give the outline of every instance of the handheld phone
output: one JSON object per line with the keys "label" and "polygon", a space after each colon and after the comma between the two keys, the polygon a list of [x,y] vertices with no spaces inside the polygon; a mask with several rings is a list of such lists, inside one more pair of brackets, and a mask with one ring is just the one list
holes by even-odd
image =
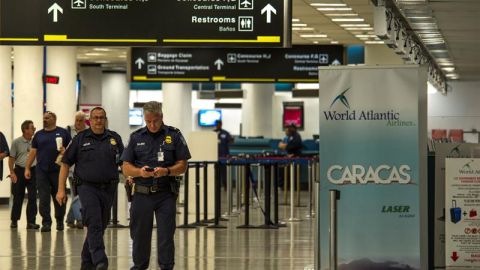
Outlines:
{"label": "handheld phone", "polygon": [[151,167],[147,167],[146,166],[145,171],[149,172],[153,172],[155,169]]}

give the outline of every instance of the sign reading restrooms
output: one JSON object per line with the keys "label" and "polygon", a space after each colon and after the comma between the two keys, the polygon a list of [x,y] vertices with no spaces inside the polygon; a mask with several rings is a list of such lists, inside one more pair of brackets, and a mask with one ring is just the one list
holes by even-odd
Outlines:
{"label": "sign reading restrooms", "polygon": [[291,0],[204,0],[200,1],[182,0],[57,0],[0,0],[0,44],[19,45],[69,45],[160,46],[195,46],[250,47],[285,47],[291,44]]}
{"label": "sign reading restrooms", "polygon": [[334,189],[341,191],[338,203],[338,248],[339,268],[352,270],[367,269],[424,269],[420,262],[421,255],[426,256],[421,249],[420,240],[423,236],[420,232],[421,206],[420,195],[426,181],[426,73],[425,69],[416,67],[341,67],[319,68],[320,94],[320,198],[319,202],[320,218],[319,226],[321,261],[321,269],[328,269],[329,239],[329,190]]}

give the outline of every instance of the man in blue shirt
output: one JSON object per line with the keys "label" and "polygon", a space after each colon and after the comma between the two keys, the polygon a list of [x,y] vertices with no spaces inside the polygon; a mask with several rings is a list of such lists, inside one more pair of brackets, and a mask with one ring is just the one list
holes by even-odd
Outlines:
{"label": "man in blue shirt", "polygon": [[162,270],[171,270],[174,266],[174,235],[176,227],[176,201],[178,193],[178,184],[175,177],[184,173],[187,168],[187,161],[191,156],[185,140],[178,129],[164,124],[160,102],[150,101],[145,104],[143,109],[146,126],[132,133],[128,144],[121,158],[123,162],[123,173],[129,177],[133,177],[133,196],[130,211],[130,233],[133,240],[132,253],[134,265],[130,270],[148,269],[150,259],[153,218],[155,213],[157,225],[157,252],[158,264]]}
{"label": "man in blue shirt", "polygon": [[82,205],[82,220],[87,229],[87,235],[83,245],[81,270],[93,269],[100,270],[108,269],[108,260],[105,250],[103,236],[108,224],[110,210],[112,206],[115,192],[118,185],[119,177],[118,167],[120,163],[120,157],[124,149],[121,137],[113,131],[106,129],[106,113],[103,108],[97,107],[90,111],[90,119],[91,127],[77,134],[67,148],[63,157],[59,179],[59,186],[56,199],[60,205],[65,205],[66,199],[65,186],[70,167],[75,164],[73,182],[78,192]]}
{"label": "man in blue shirt", "polygon": [[[217,134],[218,142],[218,156],[219,160],[223,158],[227,158],[229,155],[229,144],[233,143],[233,139],[229,132],[223,129],[222,128],[222,121],[217,119],[216,124],[216,129],[214,130]],[[221,182],[224,187],[225,190],[226,188],[226,177],[227,179],[226,165],[224,164],[220,164],[219,167],[220,178]]]}
{"label": "man in blue shirt", "polygon": [[[55,195],[58,190],[58,179],[60,167],[56,162],[57,158],[64,153],[66,146],[70,143],[71,137],[67,130],[56,126],[56,115],[52,112],[48,111],[44,113],[43,120],[44,129],[37,132],[32,141],[32,147],[29,154],[25,168],[25,179],[31,179],[31,167],[36,157],[37,165],[35,170],[39,200],[39,211],[42,218],[42,232],[47,232],[51,231],[51,227],[52,221],[50,213],[51,209],[50,206],[51,202],[50,198],[51,196],[54,202],[56,223],[56,229],[61,232],[64,228],[63,222],[65,213],[65,205],[60,205],[55,199]],[[56,144],[62,139],[61,146]]]}

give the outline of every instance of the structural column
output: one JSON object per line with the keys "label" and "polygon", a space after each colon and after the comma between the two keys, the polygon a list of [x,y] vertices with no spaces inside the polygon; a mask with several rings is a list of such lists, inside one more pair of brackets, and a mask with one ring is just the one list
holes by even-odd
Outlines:
{"label": "structural column", "polygon": [[192,100],[192,85],[189,83],[162,83],[162,88],[163,98],[162,109],[163,111],[165,124],[179,128],[184,136],[185,138],[192,130],[192,108],[191,104]]}
{"label": "structural column", "polygon": [[76,110],[77,100],[76,82],[77,76],[76,47],[68,47],[52,46],[47,48],[47,55],[46,74],[49,75],[59,76],[59,84],[47,84],[47,101],[46,99],[47,110],[54,112],[57,116],[57,126],[64,127],[74,124],[74,115]]}
{"label": "structural column", "polygon": [[[1,110],[0,125],[0,132],[2,132],[6,138],[10,147],[12,140],[12,112],[11,93],[12,73],[11,52],[12,48],[9,46],[0,46],[0,106]],[[9,184],[5,184],[10,181],[4,181],[0,185],[0,197],[5,198],[9,197]],[[3,179],[9,174],[8,165],[8,158],[6,158],[2,161],[4,166],[4,170]]]}
{"label": "structural column", "polygon": [[127,81],[125,72],[112,72],[104,72],[102,76],[102,107],[106,110],[108,119],[108,128],[118,133],[122,138],[124,144],[126,144],[130,135],[129,120],[129,85]]}
{"label": "structural column", "polygon": [[[242,136],[259,136],[272,137],[272,130],[273,100],[275,85],[273,84],[255,84],[246,83],[242,84],[242,90],[244,88],[242,108]],[[282,119],[274,119],[280,121]]]}
{"label": "structural column", "polygon": [[15,138],[22,135],[20,127],[22,122],[26,120],[32,120],[37,128],[37,130],[43,128],[43,85],[42,81],[43,67],[43,47],[39,46],[14,46],[14,99],[13,122],[13,137]]}
{"label": "structural column", "polygon": [[95,105],[100,105],[102,102],[102,70],[100,64],[93,64],[91,65],[80,65],[79,71],[80,77],[81,86],[79,98],[79,103],[82,104]]}

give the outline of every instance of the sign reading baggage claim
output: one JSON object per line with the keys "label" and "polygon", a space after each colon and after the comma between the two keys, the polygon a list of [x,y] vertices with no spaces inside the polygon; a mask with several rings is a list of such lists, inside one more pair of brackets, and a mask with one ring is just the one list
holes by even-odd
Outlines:
{"label": "sign reading baggage claim", "polygon": [[166,46],[194,46],[251,47],[289,47],[291,42],[291,0],[41,0],[0,0],[0,44],[19,45],[81,45]]}
{"label": "sign reading baggage claim", "polygon": [[281,48],[268,49],[264,48],[223,49],[217,48],[213,49],[201,48],[197,49],[189,48],[132,48],[130,70],[131,68],[132,81],[170,81],[185,82],[189,81],[234,82],[310,82],[314,83],[318,82],[318,67],[323,66],[343,64],[343,47],[338,45],[319,46],[309,45],[303,45],[285,49]]}

